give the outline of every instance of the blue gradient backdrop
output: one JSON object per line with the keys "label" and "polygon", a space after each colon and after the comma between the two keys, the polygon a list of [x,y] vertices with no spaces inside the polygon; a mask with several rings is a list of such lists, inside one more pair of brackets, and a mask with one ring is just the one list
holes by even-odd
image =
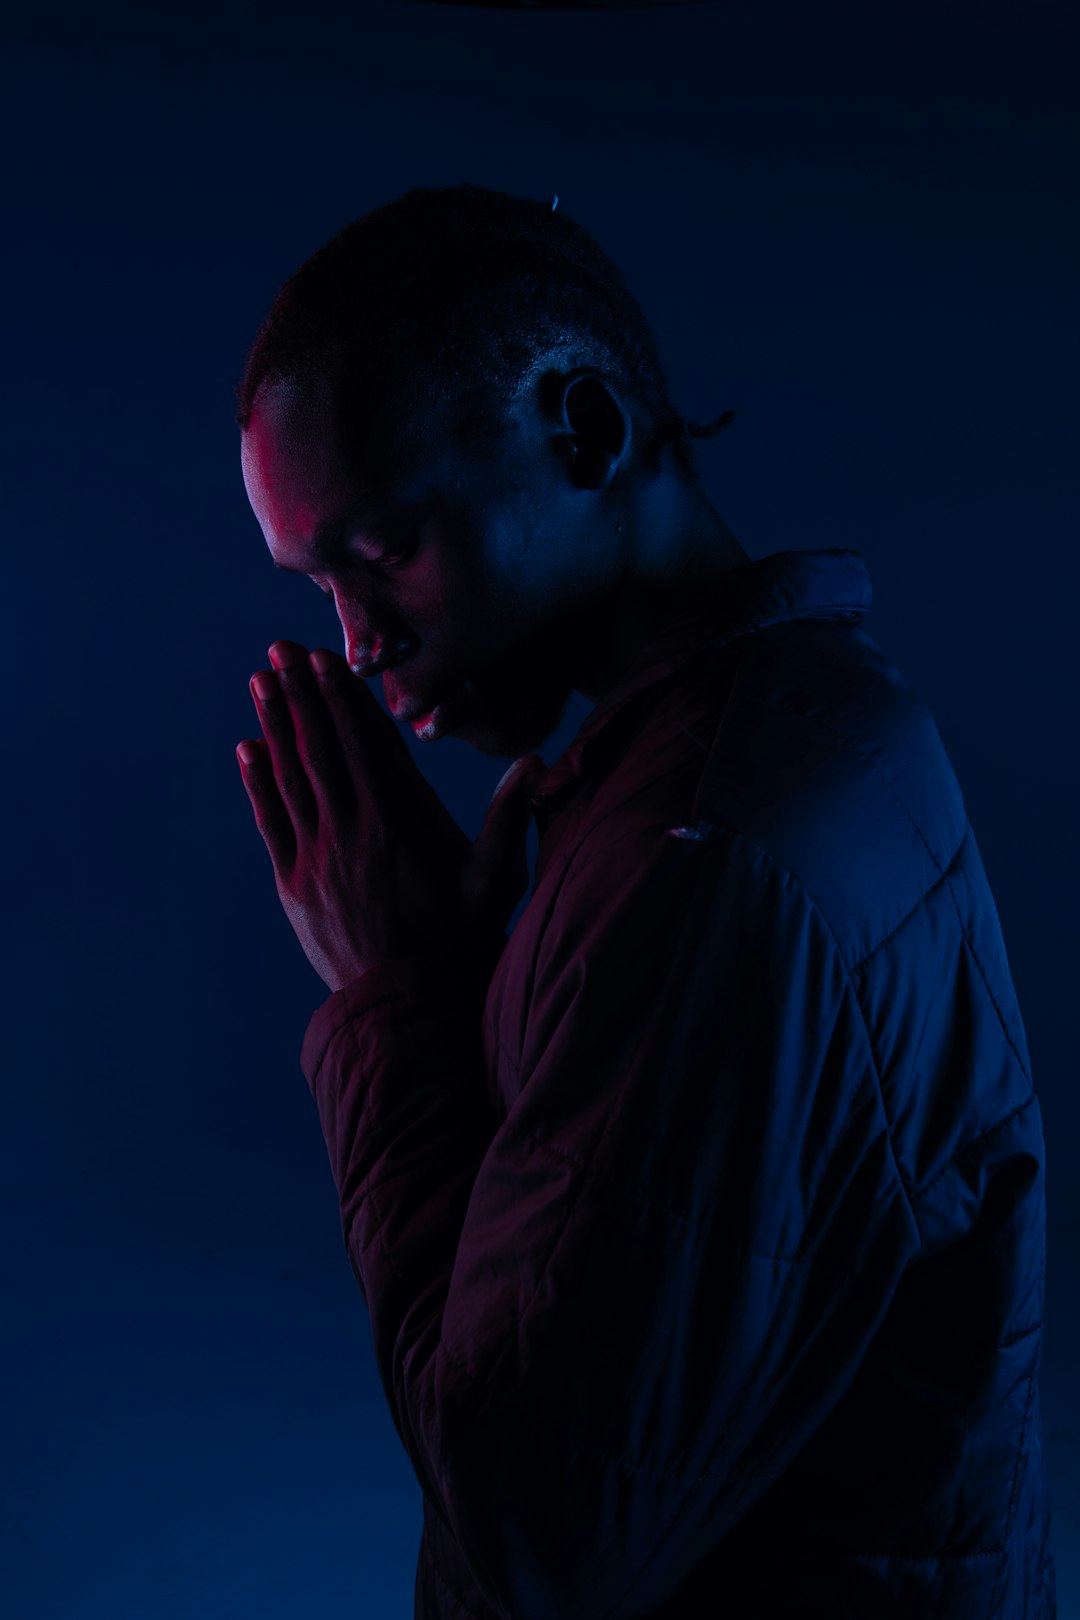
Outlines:
{"label": "blue gradient backdrop", "polygon": [[[1047,1133],[1050,1235],[1044,1396],[1062,1620],[1080,1614],[1077,1331],[1076,864],[1077,29],[1066,6],[699,4],[635,10],[519,12],[422,3],[156,6],[128,16],[104,4],[68,15],[46,8],[4,26],[3,462],[5,677],[3,1071],[0,1610],[12,1620],[410,1620],[421,1498],[378,1387],[366,1314],[341,1246],[334,1188],[298,1056],[307,1017],[326,993],[284,919],[233,752],[255,721],[246,681],[277,636],[337,645],[337,623],[314,588],[274,572],[243,490],[231,384],[279,283],[346,220],[411,187],[468,180],[532,196],[558,196],[619,263],[657,328],[679,407],[699,420],[736,407],[735,427],[700,449],[706,491],[751,555],[835,545],[862,552],[876,591],[868,627],[932,709],[954,762],[996,896],[1025,1020]],[[451,739],[428,747],[408,743],[471,835],[503,766]],[[544,754],[554,760],[589,708],[578,698]]]}

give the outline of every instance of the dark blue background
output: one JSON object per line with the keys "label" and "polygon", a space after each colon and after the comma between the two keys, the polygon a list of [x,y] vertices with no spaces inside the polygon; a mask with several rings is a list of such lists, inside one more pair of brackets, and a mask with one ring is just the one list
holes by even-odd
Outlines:
{"label": "dark blue background", "polygon": [[[298,1059],[306,1019],[326,994],[286,922],[233,752],[256,723],[246,681],[278,636],[339,645],[338,623],[310,584],[275,573],[243,490],[231,386],[280,281],[345,221],[413,186],[473,182],[561,202],[618,262],[655,325],[679,407],[699,421],[736,407],[734,428],[700,448],[704,488],[750,554],[843,545],[863,553],[876,591],[867,627],[931,707],[956,768],[1000,910],[1045,1117],[1051,1226],[1044,1396],[1062,1618],[1080,1612],[1078,1441],[1075,1096],[1076,838],[1077,34],[1064,5],[714,3],[631,10],[516,12],[394,1],[338,7],[312,4],[38,12],[9,27],[3,58],[5,767],[3,1411],[0,1587],[14,1620],[410,1617],[421,1497],[378,1387],[366,1313],[345,1259],[325,1149]],[[451,738],[430,746],[408,743],[470,836],[502,769]],[[578,698],[544,756],[554,760],[590,707]]]}

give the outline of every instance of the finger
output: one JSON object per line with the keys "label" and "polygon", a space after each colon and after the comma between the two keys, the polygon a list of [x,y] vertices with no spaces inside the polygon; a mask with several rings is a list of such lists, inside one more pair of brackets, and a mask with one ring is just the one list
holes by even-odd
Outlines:
{"label": "finger", "polygon": [[342,656],[322,648],[317,651],[326,667],[322,670],[314,669],[314,676],[336,735],[344,768],[352,784],[358,806],[377,799],[379,781],[413,763],[393,721],[379,705],[364,678],[353,674]]}
{"label": "finger", "polygon": [[387,817],[402,836],[417,838],[436,865],[441,858],[448,869],[457,870],[471,848],[471,843],[411,754],[400,723],[382,708],[364,678],[354,675],[342,655],[320,646],[308,656],[339,740],[343,767],[349,772],[358,808],[362,803],[374,821]]}
{"label": "finger", "polygon": [[277,673],[279,688],[292,719],[292,735],[296,761],[308,791],[297,803],[298,813],[303,814],[313,807],[318,824],[327,825],[334,819],[355,820],[356,796],[351,777],[346,767],[340,739],[306,648],[291,641],[278,641],[270,647],[269,655]]}
{"label": "finger", "polygon": [[497,785],[463,873],[462,889],[466,906],[476,912],[494,912],[503,926],[527,887],[529,875],[527,852],[527,839],[532,813],[527,795],[547,767],[540,755],[523,756],[512,764]]}
{"label": "finger", "polygon": [[259,831],[263,837],[275,868],[284,874],[291,870],[296,854],[295,835],[290,817],[278,791],[272,763],[266,743],[262,740],[245,739],[237,746],[237,757]]}
{"label": "finger", "polygon": [[296,835],[313,830],[318,814],[315,798],[298,752],[291,711],[282,691],[276,671],[263,669],[252,675],[249,685],[269,752],[272,769],[280,797],[289,815]]}

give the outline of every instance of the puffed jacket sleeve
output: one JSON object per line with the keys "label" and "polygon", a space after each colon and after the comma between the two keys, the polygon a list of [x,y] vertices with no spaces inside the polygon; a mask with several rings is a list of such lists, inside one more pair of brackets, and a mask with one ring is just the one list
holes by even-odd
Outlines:
{"label": "puffed jacket sleeve", "polygon": [[438,1013],[445,981],[416,978],[376,1006],[362,996],[308,1063],[341,1193],[345,1239],[369,1309],[384,1386],[421,1485],[492,1610],[510,1620],[619,1620],[657,1610],[782,1472],[846,1391],[919,1241],[898,1174],[869,1043],[850,979],[831,931],[805,888],[764,849],[724,826],[700,842],[668,836],[666,827],[625,826],[615,835],[601,823],[588,834],[565,871],[534,963],[518,1093],[500,1125],[485,1112],[475,1026]]}

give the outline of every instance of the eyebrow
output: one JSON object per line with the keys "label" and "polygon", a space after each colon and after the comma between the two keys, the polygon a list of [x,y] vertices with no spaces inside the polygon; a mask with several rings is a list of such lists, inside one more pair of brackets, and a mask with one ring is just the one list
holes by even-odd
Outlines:
{"label": "eyebrow", "polygon": [[[350,514],[344,518],[325,524],[314,536],[311,545],[312,557],[317,564],[327,561],[332,553],[340,544],[355,515]],[[292,568],[272,558],[273,566],[279,570],[306,574],[309,570],[302,568]]]}

